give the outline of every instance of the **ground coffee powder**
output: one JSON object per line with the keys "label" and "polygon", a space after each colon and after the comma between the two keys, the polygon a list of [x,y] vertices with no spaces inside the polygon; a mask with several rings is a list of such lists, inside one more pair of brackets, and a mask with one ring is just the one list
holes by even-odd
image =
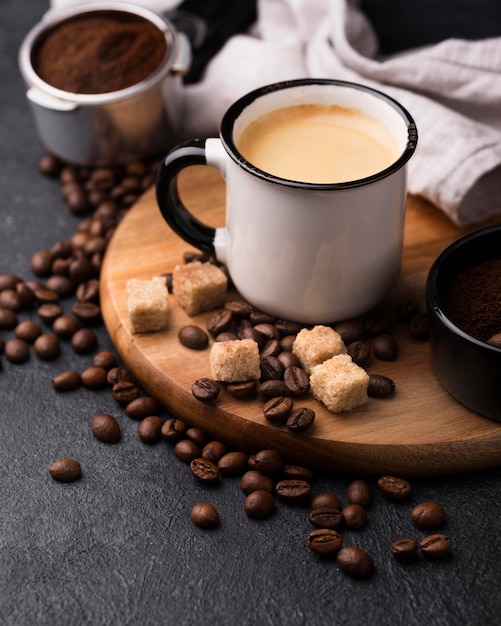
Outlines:
{"label": "ground coffee powder", "polygon": [[444,310],[449,317],[456,325],[469,334],[482,341],[486,341],[495,334],[501,332],[501,257],[494,257],[468,267],[461,271],[453,278],[444,298]]}
{"label": "ground coffee powder", "polygon": [[167,46],[163,32],[149,21],[141,17],[118,11],[95,11],[71,18],[57,25],[45,35],[33,50],[33,66],[38,75],[47,83],[66,92],[81,94],[95,94],[117,91],[136,84],[150,76],[161,64],[167,52]]}

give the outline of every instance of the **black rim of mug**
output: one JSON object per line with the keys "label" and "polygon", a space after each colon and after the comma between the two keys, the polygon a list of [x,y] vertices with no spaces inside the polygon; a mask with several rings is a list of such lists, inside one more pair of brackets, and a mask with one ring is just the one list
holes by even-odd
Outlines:
{"label": "black rim of mug", "polygon": [[[418,136],[416,125],[410,113],[397,101],[383,92],[361,84],[341,80],[308,78],[278,82],[251,91],[232,104],[222,118],[220,136],[222,142],[229,155],[237,164],[256,177],[287,187],[302,189],[326,190],[345,189],[364,186],[385,178],[402,168],[412,156],[416,148]],[[275,176],[258,168],[245,159],[238,150],[233,139],[233,130],[235,122],[242,112],[253,102],[264,95],[277,91],[309,85],[321,85],[345,87],[362,91],[384,101],[401,115],[407,125],[408,138],[406,147],[399,158],[387,168],[371,176],[357,180],[338,183],[311,183],[289,180]]]}

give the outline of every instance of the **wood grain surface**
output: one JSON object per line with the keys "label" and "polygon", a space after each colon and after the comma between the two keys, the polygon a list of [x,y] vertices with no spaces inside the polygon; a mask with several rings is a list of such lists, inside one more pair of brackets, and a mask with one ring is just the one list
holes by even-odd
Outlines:
{"label": "wood grain surface", "polygon": [[[468,410],[448,395],[434,375],[430,359],[429,344],[412,339],[403,325],[394,327],[400,350],[397,362],[373,361],[368,372],[389,375],[396,383],[396,394],[388,399],[369,399],[368,405],[344,414],[332,414],[312,398],[296,401],[296,406],[307,405],[315,409],[316,419],[312,428],[301,435],[290,434],[285,428],[270,425],[263,416],[261,400],[237,400],[224,390],[214,406],[198,402],[191,393],[191,385],[198,377],[210,376],[209,349],[199,352],[180,345],[177,335],[182,325],[194,323],[204,328],[210,312],[190,319],[170,295],[169,329],[158,333],[134,335],[130,333],[127,315],[125,285],[129,278],[148,278],[171,271],[190,247],[170,230],[159,213],[152,188],[130,210],[119,226],[108,247],[101,275],[101,303],[106,326],[119,353],[140,384],[174,415],[226,442],[229,446],[251,452],[264,448],[275,448],[290,462],[336,473],[378,474],[387,473],[409,476],[431,476],[483,469],[501,464],[501,424],[484,418]],[[399,298],[413,297],[424,306],[424,290],[427,273],[436,256],[453,240],[476,227],[456,228],[439,210],[420,199],[409,197],[407,211],[402,271],[397,285],[386,303],[391,308]],[[180,176],[180,194],[189,209],[209,225],[220,226],[224,221],[224,183],[218,173],[207,167],[191,167]]]}

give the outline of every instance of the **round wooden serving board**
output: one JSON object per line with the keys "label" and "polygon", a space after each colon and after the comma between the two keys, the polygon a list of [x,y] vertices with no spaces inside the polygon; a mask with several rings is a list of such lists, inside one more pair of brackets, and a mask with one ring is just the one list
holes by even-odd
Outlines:
{"label": "round wooden serving board", "polygon": [[[337,473],[377,474],[390,473],[406,476],[430,476],[482,469],[501,465],[501,424],[484,418],[470,411],[450,397],[437,380],[431,367],[428,343],[411,339],[403,326],[394,328],[400,351],[398,360],[393,363],[374,361],[367,371],[388,375],[396,382],[396,394],[388,399],[372,399],[363,407],[344,414],[332,414],[312,398],[296,401],[296,406],[309,405],[315,409],[316,419],[312,429],[300,435],[290,434],[285,427],[273,426],[265,420],[260,399],[238,400],[223,389],[215,405],[206,405],[196,400],[191,393],[191,384],[198,378],[210,375],[209,350],[195,351],[181,346],[177,334],[184,324],[197,324],[204,328],[210,313],[191,318],[179,307],[174,296],[169,295],[170,311],[169,329],[163,332],[133,335],[129,329],[125,289],[129,278],[148,278],[171,271],[190,247],[171,231],[159,213],[152,188],[130,210],[119,226],[108,247],[101,275],[101,305],[106,326],[121,357],[141,385],[174,415],[224,441],[232,447],[253,452],[263,448],[273,448],[282,453],[288,462]],[[423,201],[410,197],[408,203],[402,273],[388,304],[405,297],[415,298],[424,306],[424,287],[429,266],[445,246],[468,230],[455,227],[441,212]],[[180,192],[187,206],[204,221],[214,226],[222,226],[224,218],[224,183],[219,174],[210,168],[194,167],[184,171],[180,179]]]}

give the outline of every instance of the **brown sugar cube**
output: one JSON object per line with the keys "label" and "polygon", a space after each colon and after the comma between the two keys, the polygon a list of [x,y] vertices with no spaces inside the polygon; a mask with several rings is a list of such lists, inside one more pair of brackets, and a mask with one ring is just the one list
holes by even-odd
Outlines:
{"label": "brown sugar cube", "polygon": [[244,339],[222,342],[216,342],[212,345],[210,357],[210,363],[213,379],[223,382],[240,382],[259,379],[261,375],[260,368],[260,358],[258,345],[253,339]]}
{"label": "brown sugar cube", "polygon": [[215,265],[208,262],[193,261],[184,265],[179,265],[174,268],[172,278],[172,290],[180,305],[190,317],[219,307],[225,303],[227,287],[227,276]]}
{"label": "brown sugar cube", "polygon": [[330,327],[321,325],[317,325],[310,329],[303,328],[297,335],[294,341],[292,348],[293,353],[298,357],[303,367],[307,373],[311,372],[313,367],[336,355],[346,353],[347,349],[342,339],[340,334]]}
{"label": "brown sugar cube", "polygon": [[324,404],[329,411],[336,413],[349,411],[366,403],[368,399],[367,391],[369,382],[369,376],[365,370],[354,363],[348,354],[339,354],[314,367],[310,375],[310,386],[313,396]]}
{"label": "brown sugar cube", "polygon": [[165,279],[157,275],[150,280],[133,278],[128,280],[126,284],[127,304],[128,317],[132,333],[143,333],[159,331],[167,328],[169,307],[168,302],[168,294]]}

